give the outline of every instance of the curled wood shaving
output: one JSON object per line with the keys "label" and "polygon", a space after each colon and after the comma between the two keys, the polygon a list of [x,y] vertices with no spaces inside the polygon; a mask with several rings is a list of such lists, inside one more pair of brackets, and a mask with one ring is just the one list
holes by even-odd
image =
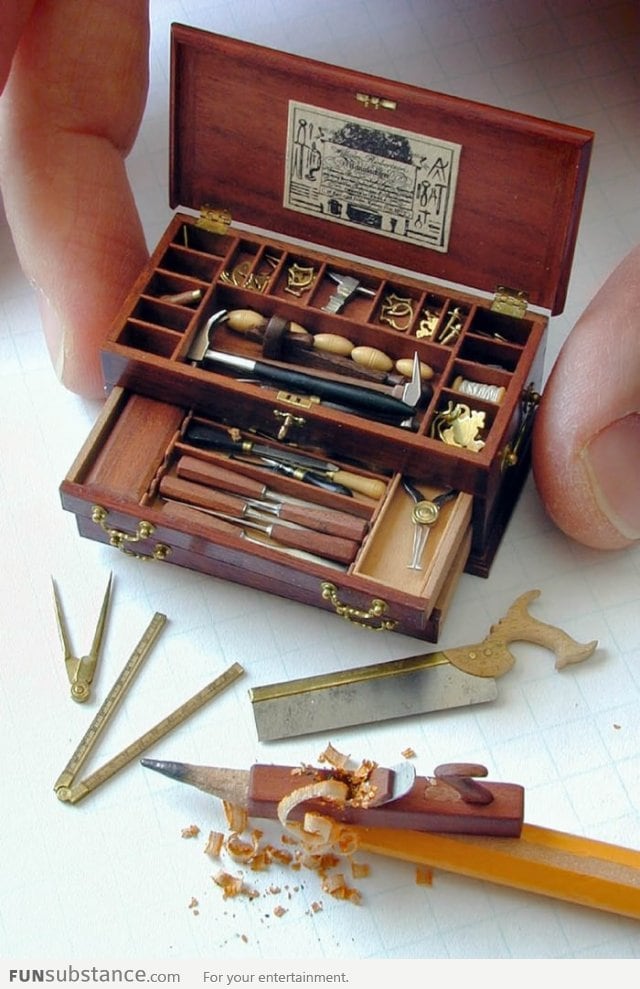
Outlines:
{"label": "curled wood shaving", "polygon": [[182,829],[181,836],[186,839],[193,838],[197,837],[200,833],[200,829],[196,824],[192,824]]}
{"label": "curled wood shaving", "polygon": [[349,757],[349,756],[341,753],[329,743],[325,749],[318,758],[319,763],[327,763],[335,768],[342,769],[346,769]]}
{"label": "curled wood shaving", "polygon": [[323,799],[334,801],[339,804],[344,804],[348,796],[348,787],[345,783],[332,779],[327,779],[308,784],[294,790],[281,799],[278,805],[277,811],[280,822],[286,830],[303,831],[306,846],[325,843],[326,839],[314,832],[307,832],[294,826],[289,820],[292,812],[299,804],[315,799]]}
{"label": "curled wood shaving", "polygon": [[361,903],[361,895],[359,891],[348,885],[343,874],[333,874],[333,875],[324,877],[322,881],[322,889],[334,898],[342,900],[347,900],[354,903]]}
{"label": "curled wood shaving", "polygon": [[[378,767],[377,763],[371,760],[364,760],[355,768],[349,768],[349,756],[339,752],[332,745],[328,745],[318,758],[319,763],[328,763],[332,768],[329,778],[346,784],[348,788],[347,802],[353,806],[368,807],[378,795],[378,786],[372,779],[372,775]],[[307,764],[303,764],[292,770],[292,776],[308,775],[319,781],[327,779],[327,771],[320,771],[315,767]]]}
{"label": "curled wood shaving", "polygon": [[219,858],[221,853],[224,841],[224,834],[220,832],[210,831],[203,853],[207,854],[213,858]]}
{"label": "curled wood shaving", "polygon": [[228,826],[231,831],[241,834],[247,829],[248,823],[248,816],[245,808],[231,803],[227,801],[223,801],[223,807]]}
{"label": "curled wood shaving", "polygon": [[242,895],[252,899],[260,895],[258,892],[250,887],[246,886],[241,876],[234,876],[224,870],[220,870],[216,875],[212,877],[215,884],[222,888],[224,899],[236,897]]}
{"label": "curled wood shaving", "polygon": [[337,831],[335,823],[324,815],[307,811],[304,818],[303,827],[304,832],[316,836],[319,842],[325,845],[332,844],[336,835]]}
{"label": "curled wood shaving", "polygon": [[232,832],[227,838],[225,842],[225,847],[231,858],[236,861],[246,863],[251,861],[258,852],[259,839],[254,832],[251,836],[251,841],[244,841],[237,832]]}
{"label": "curled wood shaving", "polygon": [[359,879],[368,877],[370,873],[370,866],[366,863],[357,863],[352,860],[351,865],[352,878]]}

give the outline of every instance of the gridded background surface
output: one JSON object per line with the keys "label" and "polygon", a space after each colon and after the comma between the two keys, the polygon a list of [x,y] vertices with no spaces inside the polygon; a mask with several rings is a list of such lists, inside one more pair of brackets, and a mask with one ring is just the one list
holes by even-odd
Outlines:
{"label": "gridded background surface", "polygon": [[[256,761],[314,761],[328,738],[260,746],[245,692],[251,685],[414,654],[422,647],[408,638],[368,635],[330,615],[168,566],[143,564],[78,537],[73,519],[60,509],[57,488],[98,413],[98,407],[61,389],[48,364],[33,297],[21,273],[4,220],[0,225],[0,530],[2,534],[0,721],[3,739],[2,814],[3,895],[0,904],[0,942],[4,955],[32,957],[35,945],[46,958],[256,959],[447,958],[637,958],[640,954],[638,923],[440,873],[431,888],[416,886],[412,866],[375,859],[359,909],[321,895],[313,874],[272,873],[256,882],[264,895],[255,901],[224,901],[209,878],[214,869],[198,842],[181,839],[181,828],[195,822],[206,832],[223,824],[218,807],[203,795],[132,767],[75,809],[58,804],[51,787],[154,611],[166,612],[171,622],[101,746],[99,762],[118,751],[236,659],[248,670],[245,680],[155,748],[154,756],[241,767]],[[152,0],[151,83],[148,108],[128,167],[151,247],[167,223],[168,35],[172,19],[453,94],[591,128],[598,133],[567,309],[551,323],[549,366],[571,325],[608,273],[640,237],[640,115],[638,7],[634,2],[490,0],[245,0],[200,2]],[[531,483],[527,486],[489,580],[463,577],[441,644],[477,641],[525,588],[541,588],[537,617],[563,626],[579,640],[600,640],[591,662],[558,674],[542,649],[516,646],[517,667],[499,683],[499,699],[493,705],[332,734],[333,743],[356,756],[394,763],[408,745],[416,749],[418,770],[428,774],[438,762],[462,759],[488,764],[493,777],[525,784],[529,822],[640,848],[640,550],[603,555],[572,544],[546,520]],[[78,651],[88,645],[109,571],[116,573],[113,612],[92,707],[70,703],[53,615],[50,576],[58,580]],[[280,919],[271,912],[278,901],[288,909]],[[265,891],[272,882],[283,887],[278,896]]]}

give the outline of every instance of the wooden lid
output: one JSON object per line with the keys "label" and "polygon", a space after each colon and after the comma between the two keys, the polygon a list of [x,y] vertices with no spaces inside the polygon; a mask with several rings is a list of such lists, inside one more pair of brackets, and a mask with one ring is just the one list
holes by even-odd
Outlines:
{"label": "wooden lid", "polygon": [[[179,25],[172,26],[171,147],[170,205],[198,210],[206,203],[229,209],[235,221],[319,246],[490,293],[502,285],[527,293],[529,303],[557,314],[564,306],[593,137],[590,132],[386,80]],[[341,135],[332,134],[332,151],[342,140],[348,179],[332,174],[330,195],[323,198],[324,215],[285,206],[285,189],[291,191],[296,138],[289,126],[289,112],[298,114],[290,127],[299,126],[307,106],[316,125],[333,118]],[[430,210],[422,151],[433,144],[435,158],[450,155],[448,184],[441,185],[451,206],[447,232],[443,221],[434,246],[422,244],[414,220],[423,205],[422,220]],[[356,200],[370,197],[379,170],[388,182],[392,171],[397,179],[398,204],[392,203],[388,184],[382,192],[386,213]],[[395,234],[408,202],[410,213],[414,238]],[[366,156],[369,171],[360,186],[347,184]],[[313,191],[313,169],[306,169],[305,196]],[[352,140],[354,130],[367,137],[364,150]],[[345,181],[347,210],[336,194]],[[362,94],[385,101],[365,104]],[[378,232],[391,223],[389,236]],[[305,106],[290,110],[290,100]],[[458,145],[457,182],[453,180]]]}

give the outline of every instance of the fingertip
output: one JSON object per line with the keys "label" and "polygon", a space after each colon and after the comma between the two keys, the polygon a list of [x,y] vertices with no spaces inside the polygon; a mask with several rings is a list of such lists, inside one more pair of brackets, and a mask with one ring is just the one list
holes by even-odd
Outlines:
{"label": "fingertip", "polygon": [[56,308],[50,299],[40,294],[38,300],[42,328],[55,375],[65,388],[87,399],[96,400],[104,398],[105,393],[100,356],[97,348],[87,336],[74,330]]}
{"label": "fingertip", "polygon": [[545,388],[536,419],[533,437],[533,473],[540,497],[550,517],[567,535],[579,542],[598,549],[622,549],[640,541],[640,348],[638,338],[638,313],[640,309],[640,247],[630,253],[607,280],[582,315],[563,346]]}
{"label": "fingertip", "polygon": [[559,441],[555,415],[541,408],[533,439],[533,471],[535,483],[547,514],[564,533],[577,542],[595,549],[618,550],[632,545],[640,536],[639,499],[640,479],[636,465],[634,476],[630,476],[629,469],[634,457],[637,465],[640,437],[640,419],[621,420],[606,427],[581,449],[563,448]]}

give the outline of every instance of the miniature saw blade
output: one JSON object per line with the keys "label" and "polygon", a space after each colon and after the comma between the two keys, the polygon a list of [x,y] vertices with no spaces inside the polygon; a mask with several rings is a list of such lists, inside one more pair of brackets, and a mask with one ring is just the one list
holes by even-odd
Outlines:
{"label": "miniature saw blade", "polygon": [[259,740],[268,741],[315,733],[487,702],[496,699],[498,692],[495,680],[467,674],[453,666],[441,652],[429,655],[371,665],[350,670],[253,688],[249,691]]}

